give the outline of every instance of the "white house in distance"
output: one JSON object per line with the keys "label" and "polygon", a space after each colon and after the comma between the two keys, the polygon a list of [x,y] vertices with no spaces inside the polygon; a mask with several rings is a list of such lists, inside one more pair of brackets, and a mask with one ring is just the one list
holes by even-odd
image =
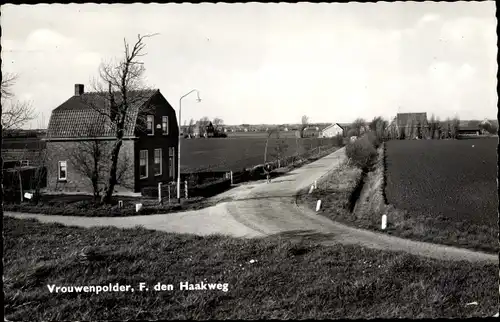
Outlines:
{"label": "white house in distance", "polygon": [[344,130],[342,126],[341,126],[337,123],[333,123],[322,130],[320,134],[320,137],[326,138],[330,138],[334,137],[338,135],[344,135]]}

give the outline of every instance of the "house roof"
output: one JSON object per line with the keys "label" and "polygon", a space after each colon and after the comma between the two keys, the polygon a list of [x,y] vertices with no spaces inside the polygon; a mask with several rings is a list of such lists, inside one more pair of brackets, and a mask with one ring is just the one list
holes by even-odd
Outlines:
{"label": "house roof", "polygon": [[325,131],[335,126],[336,125],[337,125],[344,130],[344,127],[339,123],[333,123],[323,128],[322,131]]}
{"label": "house roof", "polygon": [[[52,111],[51,117],[49,123],[47,137],[52,138],[97,137],[110,137],[114,135],[109,118],[100,112],[109,112],[109,103],[106,98],[107,93],[99,92],[88,92],[78,96],[73,96]],[[138,113],[142,106],[155,94],[160,90],[145,90],[143,91],[132,91],[128,93],[130,102],[128,117],[125,123],[125,131],[124,136],[133,136],[135,131],[135,126],[137,122]],[[121,94],[115,91],[114,96],[115,101],[120,104]]]}
{"label": "house roof", "polygon": [[424,113],[398,113],[396,118],[397,120],[397,125],[400,126],[405,126],[412,122],[416,123],[421,122],[419,123],[423,124],[427,123],[427,113],[423,112]]}
{"label": "house roof", "polygon": [[352,125],[351,123],[335,123],[338,124],[341,128],[345,129],[344,130]]}

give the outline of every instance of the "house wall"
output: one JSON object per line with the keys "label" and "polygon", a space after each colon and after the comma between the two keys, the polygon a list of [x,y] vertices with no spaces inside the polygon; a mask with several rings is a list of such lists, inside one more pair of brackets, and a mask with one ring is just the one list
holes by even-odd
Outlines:
{"label": "house wall", "polygon": [[[143,188],[151,186],[157,186],[159,182],[165,183],[176,180],[177,172],[177,165],[179,133],[175,111],[165,98],[161,94],[157,94],[152,98],[151,102],[153,106],[155,125],[154,135],[150,135],[141,131],[137,131],[137,140],[134,147],[134,164],[135,192],[141,192]],[[148,150],[148,176],[145,178],[140,178],[140,150]],[[162,175],[154,176],[154,149],[162,149]],[[169,116],[169,130],[168,134],[164,134],[161,128],[157,129],[157,125],[162,123],[162,116]],[[169,147],[173,147],[175,151],[172,165],[169,161]],[[174,176],[169,176],[169,167],[173,165]]]}
{"label": "house wall", "polygon": [[[93,193],[91,179],[80,171],[81,167],[81,163],[73,162],[75,155],[82,155],[80,152],[88,147],[89,141],[52,141],[47,143],[47,190],[54,192],[84,192]],[[115,190],[119,192],[126,191],[134,191],[135,186],[134,179],[134,141],[130,140],[124,140],[120,150],[118,168],[119,170],[126,169],[122,181],[116,186]],[[111,148],[114,142],[112,139],[105,141],[100,141],[99,149],[105,153],[101,159],[104,165],[100,175],[103,181],[99,186],[103,187],[108,177],[109,171],[109,164]],[[58,161],[67,161],[67,181],[58,181]]]}
{"label": "house wall", "polygon": [[322,132],[322,136],[326,138],[331,138],[336,136],[340,134],[341,135],[343,135],[343,129],[337,125],[335,123],[335,125],[329,128]]}

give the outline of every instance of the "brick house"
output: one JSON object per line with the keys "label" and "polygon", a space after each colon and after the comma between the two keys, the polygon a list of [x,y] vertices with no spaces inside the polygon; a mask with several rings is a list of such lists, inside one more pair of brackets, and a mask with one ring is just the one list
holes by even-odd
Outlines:
{"label": "brick house", "polygon": [[[47,153],[47,190],[53,192],[93,192],[92,182],[83,165],[92,162],[98,158],[91,157],[92,153],[82,153],[89,147],[99,146],[102,162],[99,166],[102,186],[106,183],[109,170],[111,148],[116,140],[113,126],[108,117],[99,111],[110,111],[105,93],[91,92],[85,93],[83,85],[76,83],[74,95],[51,112],[46,141]],[[115,192],[141,192],[143,188],[175,180],[177,173],[177,151],[179,135],[175,111],[159,90],[129,92],[129,112],[125,124],[123,142],[120,150],[118,166],[119,181]],[[115,101],[119,101],[120,97],[119,93],[114,93]]]}

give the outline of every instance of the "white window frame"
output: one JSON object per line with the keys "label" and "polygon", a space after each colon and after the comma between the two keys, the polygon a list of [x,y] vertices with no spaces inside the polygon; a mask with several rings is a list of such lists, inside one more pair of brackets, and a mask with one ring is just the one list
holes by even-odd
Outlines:
{"label": "white window frame", "polygon": [[[148,164],[148,150],[140,150],[139,155],[139,173],[140,179],[143,179],[148,178],[149,169]],[[146,175],[144,176],[141,175],[141,167],[142,167],[141,163],[142,157],[142,153],[145,153],[145,157]]]}
{"label": "white window frame", "polygon": [[162,116],[162,127],[163,135],[168,135],[169,133],[169,126],[168,122],[169,120],[168,116]]}
{"label": "white window frame", "polygon": [[[149,114],[149,115],[146,116],[146,125],[148,133],[148,135],[154,135],[155,128],[154,119],[154,115]],[[148,127],[151,122],[151,129],[148,128]]]}
{"label": "white window frame", "polygon": [[[67,180],[68,172],[67,161],[58,161],[58,180],[61,181],[65,181]],[[65,175],[64,177],[61,177],[61,173],[62,167],[64,167]]]}
{"label": "white window frame", "polygon": [[[159,150],[159,161],[160,169],[159,173],[156,173],[153,175],[157,176],[161,176],[162,174],[162,149],[160,148],[154,150],[154,166],[156,167],[156,154]],[[156,168],[155,169],[156,172]]]}
{"label": "white window frame", "polygon": [[21,160],[20,164],[22,168],[24,166],[29,166],[29,160]]}

